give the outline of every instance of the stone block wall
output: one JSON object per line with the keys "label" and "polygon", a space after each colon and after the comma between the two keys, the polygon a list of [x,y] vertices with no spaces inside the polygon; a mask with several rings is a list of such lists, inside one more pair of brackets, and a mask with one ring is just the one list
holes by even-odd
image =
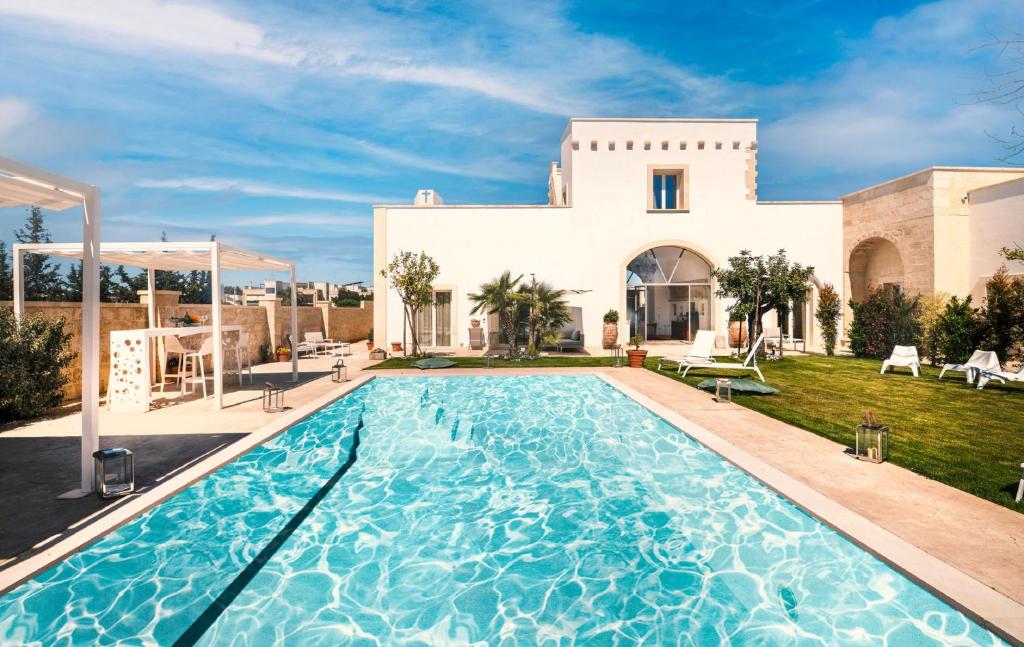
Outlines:
{"label": "stone block wall", "polygon": [[[243,331],[249,333],[248,360],[253,365],[261,362],[261,347],[270,348],[270,340],[266,314],[263,308],[242,306],[222,305],[223,325],[241,325]],[[187,312],[191,317],[200,318],[204,315],[208,317],[206,325],[212,325],[212,306],[208,304],[180,304],[158,307],[157,314],[159,325],[169,327],[174,325],[169,320],[173,317],[181,317]],[[183,339],[183,345],[190,348],[190,344]],[[225,359],[225,366],[231,365],[228,359]]]}
{"label": "stone block wall", "polygon": [[373,301],[362,301],[359,307],[336,308],[332,307],[322,307],[325,321],[326,337],[343,342],[354,342],[367,339],[373,324]]}

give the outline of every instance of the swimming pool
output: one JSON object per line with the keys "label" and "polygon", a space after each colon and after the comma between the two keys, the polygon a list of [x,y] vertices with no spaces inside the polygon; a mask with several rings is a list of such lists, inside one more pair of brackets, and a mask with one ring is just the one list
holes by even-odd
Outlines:
{"label": "swimming pool", "polygon": [[1002,641],[607,384],[592,376],[378,378],[309,417],[92,545],[0,598],[0,643],[88,644],[124,641],[170,644],[525,644],[783,644],[995,645]]}

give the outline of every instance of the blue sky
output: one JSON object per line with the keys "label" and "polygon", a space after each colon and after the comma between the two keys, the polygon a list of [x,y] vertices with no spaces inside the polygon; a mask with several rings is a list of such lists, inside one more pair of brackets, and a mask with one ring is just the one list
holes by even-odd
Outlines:
{"label": "blue sky", "polygon": [[[759,117],[759,191],[761,199],[825,199],[932,164],[998,165],[1003,151],[985,134],[1007,132],[1016,115],[1009,107],[974,103],[972,94],[1007,63],[980,45],[1024,27],[1024,0],[949,0],[931,3],[879,2],[558,3],[294,2],[0,0],[0,154],[97,184],[104,190],[104,240],[198,239],[215,233],[220,240],[299,260],[300,280],[370,280],[371,271],[371,208],[374,202],[410,202],[417,188],[435,187],[449,203],[544,202],[548,162],[557,158],[559,138],[569,116]],[[49,218],[56,240],[79,240],[76,220]],[[10,240],[17,213],[0,228],[0,239]]]}

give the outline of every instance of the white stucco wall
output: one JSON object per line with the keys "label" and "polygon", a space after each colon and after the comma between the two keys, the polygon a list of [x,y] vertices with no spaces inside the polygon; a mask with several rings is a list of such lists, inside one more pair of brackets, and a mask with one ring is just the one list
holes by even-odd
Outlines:
{"label": "white stucco wall", "polygon": [[1024,264],[1006,261],[999,253],[1001,248],[1024,244],[1024,179],[1018,179],[974,190],[969,193],[970,292],[978,304],[984,298],[986,281],[1005,263],[1012,274],[1024,274]]}
{"label": "white stucco wall", "polygon": [[[840,203],[758,203],[748,197],[747,161],[756,138],[756,121],[573,121],[563,138],[563,176],[569,189],[571,206],[445,206],[433,207],[392,206],[375,208],[375,275],[398,250],[425,251],[435,258],[442,269],[435,286],[453,289],[453,345],[466,345],[471,305],[466,295],[506,269],[552,283],[556,288],[581,291],[568,294],[569,304],[582,307],[587,347],[601,347],[602,315],[611,307],[620,311],[620,342],[626,343],[625,265],[649,247],[670,244],[686,247],[704,256],[714,268],[742,249],[765,255],[784,247],[792,260],[814,266],[817,280],[842,288],[842,208]],[[647,212],[647,172],[649,165],[689,165],[689,211],[679,213]],[[402,339],[402,309],[396,295],[378,278],[376,284],[375,330],[377,346]],[[727,328],[726,303],[715,299],[715,329],[724,337]],[[626,150],[626,141],[634,141],[633,151]],[[608,141],[615,141],[615,151],[608,150]],[[698,150],[697,141],[705,141],[704,150]],[[597,141],[597,151],[591,151],[591,141]]]}

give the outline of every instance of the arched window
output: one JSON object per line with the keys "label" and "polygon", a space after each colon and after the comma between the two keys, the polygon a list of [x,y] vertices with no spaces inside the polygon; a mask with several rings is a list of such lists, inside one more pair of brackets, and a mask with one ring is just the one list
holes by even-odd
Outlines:
{"label": "arched window", "polygon": [[658,246],[647,250],[632,259],[626,269],[627,312],[630,328],[630,336],[639,335],[646,340],[692,340],[698,329],[714,329],[711,288],[711,267],[704,258],[691,250],[677,246]]}

